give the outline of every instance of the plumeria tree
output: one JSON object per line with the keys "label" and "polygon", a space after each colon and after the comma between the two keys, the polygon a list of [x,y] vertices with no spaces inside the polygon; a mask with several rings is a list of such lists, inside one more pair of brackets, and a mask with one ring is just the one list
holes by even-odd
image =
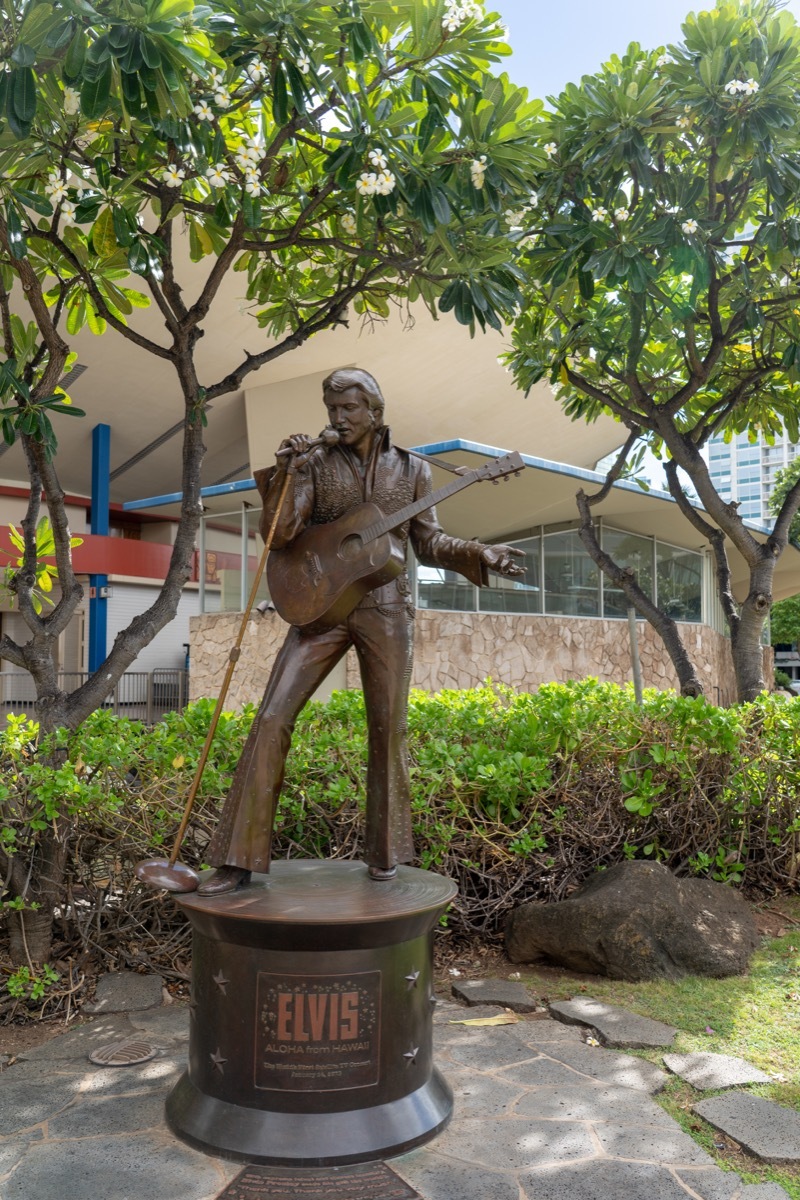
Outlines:
{"label": "plumeria tree", "polygon": [[[668,488],[688,520],[714,550],[718,592],[728,623],[739,698],[752,699],[764,686],[761,633],[771,605],[774,566],[787,543],[790,522],[800,503],[800,483],[787,490],[770,538],[760,543],[712,482],[702,449],[714,434],[774,437],[783,425],[798,440],[800,326],[800,33],[794,19],[773,0],[722,1],[714,10],[687,17],[681,44],[650,53],[633,44],[596,74],[564,89],[541,127],[541,142],[547,165],[537,174],[538,214],[523,230],[527,281],[525,309],[515,328],[514,371],[525,387],[548,375],[567,413],[591,422],[601,413],[611,414],[624,426],[628,437],[600,492],[578,494],[581,538],[595,561],[662,636],[687,694],[702,688],[677,626],[624,563],[615,562],[598,541],[594,515],[615,479],[629,471],[643,444],[664,458]],[[738,599],[732,592],[728,547],[734,546],[749,567],[749,591]],[[705,512],[691,506],[684,481],[689,477]]]}
{"label": "plumeria tree", "polygon": [[[473,332],[510,316],[520,296],[507,239],[508,217],[525,193],[532,152],[526,132],[540,107],[490,68],[507,52],[498,21],[472,0],[392,3],[381,0],[208,0],[105,1],[32,1],[3,7],[0,46],[0,320],[5,358],[0,367],[0,427],[6,442],[22,439],[31,481],[22,559],[10,582],[30,634],[26,643],[0,638],[0,655],[34,676],[41,728],[74,727],[101,702],[140,650],[172,617],[190,570],[199,516],[203,431],[210,402],[242,385],[260,367],[351,316],[385,317],[393,304],[449,310]],[[123,337],[142,352],[172,364],[184,425],[181,516],[167,577],[158,599],[120,634],[99,670],[71,694],[59,688],[53,648],[80,601],[58,471],[56,424],[75,411],[58,386],[72,359],[69,339],[86,325],[94,334]],[[0,870],[12,894],[41,907],[26,914],[28,952],[42,958],[63,875],[69,822],[54,800],[25,846],[0,841]],[[223,280],[236,271],[261,339],[218,379],[199,376],[195,345],[208,328]],[[43,502],[51,521],[60,596],[52,610],[38,612],[34,593],[42,571],[35,538]],[[164,321],[160,340],[136,325],[140,309],[155,305]]]}

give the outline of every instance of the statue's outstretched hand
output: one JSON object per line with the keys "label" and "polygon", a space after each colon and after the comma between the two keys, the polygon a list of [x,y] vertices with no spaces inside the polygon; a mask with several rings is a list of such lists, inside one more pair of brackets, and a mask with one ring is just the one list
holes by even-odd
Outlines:
{"label": "statue's outstretched hand", "polygon": [[513,561],[517,558],[525,558],[525,552],[518,548],[506,545],[485,546],[481,552],[481,557],[487,568],[505,577],[512,578],[519,578],[525,576],[525,566]]}

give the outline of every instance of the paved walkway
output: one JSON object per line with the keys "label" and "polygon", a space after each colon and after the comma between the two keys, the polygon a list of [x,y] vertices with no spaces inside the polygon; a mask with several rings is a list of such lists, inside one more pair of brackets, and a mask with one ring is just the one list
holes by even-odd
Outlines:
{"label": "paved walkway", "polygon": [[[427,1200],[780,1200],[787,1194],[775,1184],[743,1185],[737,1175],[725,1172],[651,1099],[666,1077],[655,1066],[638,1058],[583,1043],[579,1029],[537,1014],[505,1027],[470,1027],[449,1022],[483,1014],[446,1002],[435,1013],[437,1061],[456,1093],[455,1115],[449,1127],[429,1146],[392,1160],[390,1166]],[[0,1200],[212,1200],[243,1168],[189,1149],[168,1131],[163,1116],[164,1098],[184,1068],[189,1023],[187,1007],[177,1005],[100,1018],[28,1052],[0,1074]],[[138,1032],[160,1045],[159,1057],[139,1066],[101,1069],[87,1062],[89,1049]]]}

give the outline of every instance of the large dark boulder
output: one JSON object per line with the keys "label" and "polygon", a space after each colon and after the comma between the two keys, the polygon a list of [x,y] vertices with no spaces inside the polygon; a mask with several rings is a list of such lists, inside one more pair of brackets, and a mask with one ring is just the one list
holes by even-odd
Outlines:
{"label": "large dark boulder", "polygon": [[631,861],[597,873],[584,883],[566,900],[555,904],[524,904],[512,912],[506,925],[506,952],[512,962],[529,962],[544,958],[573,970],[627,980],[662,978],[674,979],[689,974],[719,977],[743,973],[760,939],[748,905],[731,886],[701,879],[678,879],[663,864]]}

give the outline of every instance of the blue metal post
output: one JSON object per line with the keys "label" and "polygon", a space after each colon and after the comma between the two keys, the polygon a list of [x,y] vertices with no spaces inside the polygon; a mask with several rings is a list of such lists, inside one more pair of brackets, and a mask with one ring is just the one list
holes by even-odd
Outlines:
{"label": "blue metal post", "polygon": [[[109,532],[110,427],[105,424],[97,424],[92,431],[92,472],[91,495],[91,533],[106,536]],[[107,655],[107,594],[108,578],[106,574],[94,574],[89,577],[90,590],[89,611],[89,655],[88,668],[91,673],[97,670]]]}

